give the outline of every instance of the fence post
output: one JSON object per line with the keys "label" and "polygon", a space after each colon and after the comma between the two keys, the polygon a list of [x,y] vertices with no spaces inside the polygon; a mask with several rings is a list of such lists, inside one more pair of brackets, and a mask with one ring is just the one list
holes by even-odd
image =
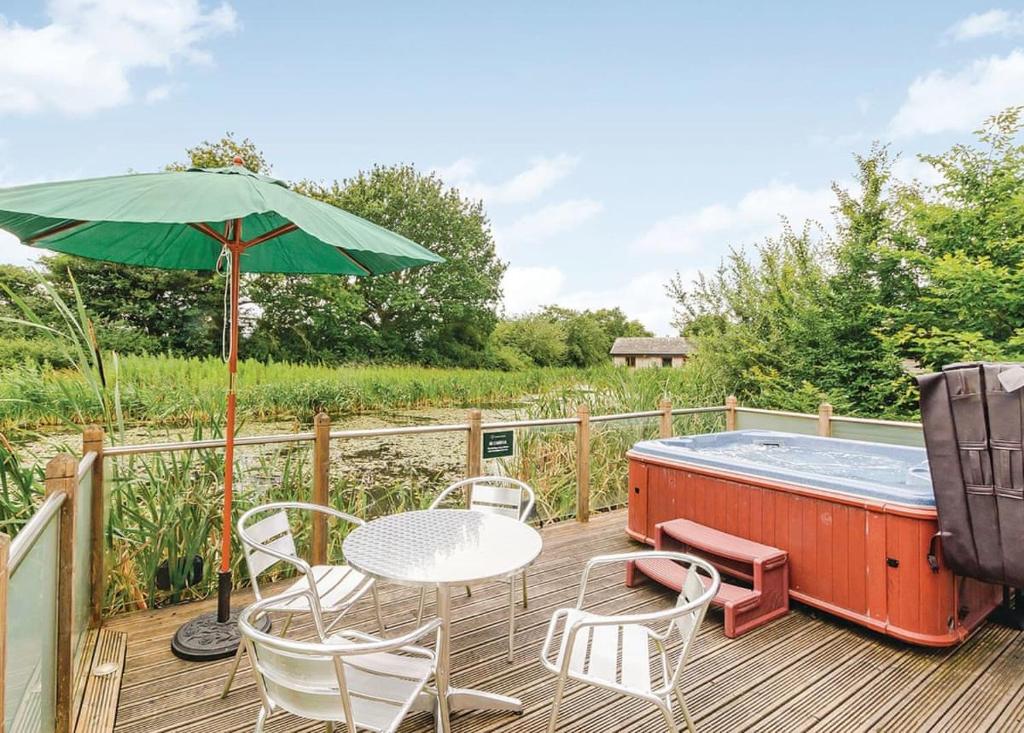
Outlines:
{"label": "fence post", "polygon": [[725,404],[726,428],[727,431],[732,431],[736,430],[737,422],[737,398],[733,395],[728,395]]}
{"label": "fence post", "polygon": [[482,413],[480,409],[470,409],[467,414],[469,429],[467,444],[466,478],[474,477],[482,475],[482,431],[481,427],[482,419]]}
{"label": "fence post", "polygon": [[576,517],[578,522],[588,522],[590,511],[590,414],[589,407],[585,404],[578,406],[578,420],[576,439],[576,448],[577,500],[577,512]]}
{"label": "fence post", "polygon": [[97,425],[90,425],[83,431],[83,457],[94,451],[96,455],[92,468],[90,507],[90,628],[98,628],[102,623],[102,613],[105,596],[105,496],[104,473],[104,429]]}
{"label": "fence post", "polygon": [[73,612],[73,585],[75,522],[75,494],[77,479],[77,460],[69,454],[59,454],[47,464],[45,474],[45,490],[47,497],[62,491],[66,496],[59,513],[57,621],[56,650],[56,724],[55,733],[71,733],[73,726],[72,708],[74,695],[73,684],[73,643],[72,634]]}
{"label": "fence post", "polygon": [[[482,427],[482,410],[474,408],[467,411],[467,419],[469,426],[467,441],[466,478],[476,477],[482,475],[482,452],[483,448]],[[464,488],[464,501],[466,508],[470,507],[472,495],[472,486],[468,485]]]}
{"label": "fence post", "polygon": [[6,667],[6,642],[9,570],[9,561],[10,537],[4,533],[0,533],[0,632],[0,683],[0,733],[4,731],[5,707]]}
{"label": "fence post", "polygon": [[[324,412],[319,412],[314,419],[314,446],[312,503],[324,506],[329,506],[330,439],[330,416]],[[314,565],[325,565],[327,561],[327,516],[314,511],[312,521],[312,559]]]}
{"label": "fence post", "polygon": [[818,435],[824,437],[831,437],[831,422],[833,410],[832,405],[826,402],[822,402],[819,406],[818,415]]}
{"label": "fence post", "polygon": [[672,401],[666,397],[661,400],[659,404],[659,409],[661,410],[660,423],[660,438],[671,438],[673,433],[672,416]]}

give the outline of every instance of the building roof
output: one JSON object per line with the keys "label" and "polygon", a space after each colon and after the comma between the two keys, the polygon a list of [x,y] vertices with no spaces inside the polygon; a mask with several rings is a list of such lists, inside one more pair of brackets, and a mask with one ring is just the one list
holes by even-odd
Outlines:
{"label": "building roof", "polygon": [[679,337],[619,337],[615,341],[610,351],[610,355],[615,356],[635,355],[640,356],[680,356],[689,355],[693,350],[691,345],[685,338]]}

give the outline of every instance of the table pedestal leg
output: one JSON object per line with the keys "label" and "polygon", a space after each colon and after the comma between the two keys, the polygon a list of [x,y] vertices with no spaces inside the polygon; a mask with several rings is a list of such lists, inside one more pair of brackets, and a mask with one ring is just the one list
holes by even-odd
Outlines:
{"label": "table pedestal leg", "polygon": [[448,692],[450,688],[450,653],[451,617],[450,588],[445,585],[438,585],[437,590],[436,603],[438,616],[442,622],[440,629],[436,665],[437,703],[438,707],[435,715],[437,733],[449,733],[450,729],[448,698]]}
{"label": "table pedestal leg", "polygon": [[437,613],[442,622],[437,653],[437,664],[436,679],[438,694],[435,711],[436,733],[450,733],[448,713],[461,710],[488,710],[507,711],[521,713],[523,709],[522,701],[515,698],[473,689],[461,688],[453,688],[450,684],[450,660],[451,606],[450,589],[446,586],[437,586]]}
{"label": "table pedestal leg", "polygon": [[487,710],[508,711],[520,713],[523,711],[523,705],[520,699],[473,689],[457,688],[449,688],[448,698],[449,708],[452,712],[471,709],[476,710]]}

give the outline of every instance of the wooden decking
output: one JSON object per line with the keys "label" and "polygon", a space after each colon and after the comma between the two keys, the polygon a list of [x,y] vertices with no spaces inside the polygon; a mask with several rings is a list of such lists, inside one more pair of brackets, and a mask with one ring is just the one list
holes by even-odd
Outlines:
{"label": "wooden decking", "polygon": [[[723,636],[720,612],[712,610],[698,639],[683,682],[689,705],[700,731],[1024,730],[1024,634],[989,623],[957,650],[924,650],[893,642],[866,631],[798,608],[783,618],[732,641]],[[505,661],[505,585],[481,587],[469,598],[456,594],[453,651],[454,683],[522,697],[527,708],[523,716],[464,713],[453,718],[453,731],[480,733],[500,731],[529,733],[546,729],[553,683],[536,660],[551,611],[573,603],[582,562],[593,555],[638,548],[623,534],[624,512],[595,515],[589,525],[568,523],[544,529],[545,550],[530,575],[530,609],[519,614],[515,664]],[[259,703],[246,663],[227,699],[219,697],[230,661],[203,665],[178,661],[169,651],[170,635],[183,620],[211,607],[206,603],[123,616],[109,621],[107,627],[128,633],[127,659],[115,728],[120,733],[213,733],[251,730]],[[569,688],[559,727],[563,731],[652,733],[661,729],[655,711],[644,704],[580,686]],[[624,586],[622,568],[611,567],[592,578],[592,602],[597,610],[609,613],[654,609],[671,601],[667,593],[649,585],[629,589]],[[381,587],[388,626],[412,623],[416,603],[410,590]],[[268,733],[320,731],[323,727],[280,713],[267,726]],[[401,732],[432,732],[432,718],[419,713],[408,720]],[[369,604],[351,619],[366,630],[375,631]]]}

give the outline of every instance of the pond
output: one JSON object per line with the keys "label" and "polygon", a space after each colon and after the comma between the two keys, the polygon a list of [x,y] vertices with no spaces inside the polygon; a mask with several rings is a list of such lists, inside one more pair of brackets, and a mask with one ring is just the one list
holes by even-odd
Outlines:
{"label": "pond", "polygon": [[[388,485],[404,479],[417,484],[423,481],[455,479],[464,473],[466,460],[466,435],[463,431],[399,436],[384,436],[333,440],[331,444],[331,475],[333,479],[347,478],[363,486]],[[422,408],[345,416],[332,421],[331,430],[357,430],[437,424],[457,424],[467,422],[467,410],[455,408]],[[23,463],[45,462],[58,453],[66,450],[76,454],[81,450],[81,437],[75,432],[54,430],[38,433],[26,433],[14,444]],[[241,468],[263,466],[263,480],[272,480],[276,472],[270,465],[288,456],[303,453],[311,455],[312,443],[238,447],[237,452]],[[213,437],[208,433],[198,436],[183,428],[136,426],[127,428],[123,443],[134,444],[178,441]],[[248,421],[241,423],[239,435],[270,435],[308,431],[312,426],[295,421]],[[515,408],[483,410],[483,421],[513,420],[520,416]]]}

